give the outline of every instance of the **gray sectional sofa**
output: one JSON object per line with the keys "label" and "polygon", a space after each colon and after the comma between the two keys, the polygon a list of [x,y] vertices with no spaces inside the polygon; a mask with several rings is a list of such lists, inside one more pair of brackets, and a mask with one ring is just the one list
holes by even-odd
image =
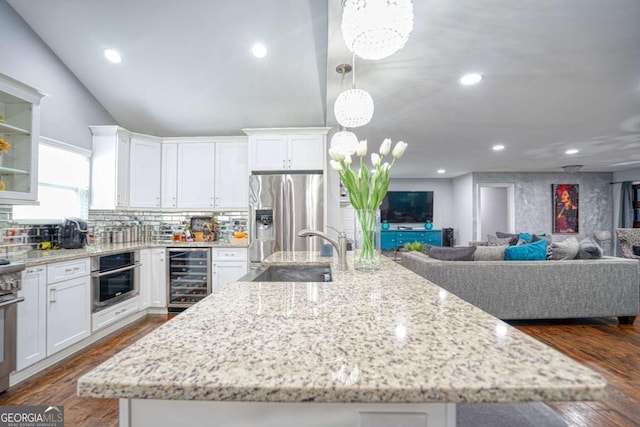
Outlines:
{"label": "gray sectional sofa", "polygon": [[443,288],[497,317],[504,320],[606,317],[618,317],[620,323],[632,324],[639,311],[640,289],[640,263],[636,260],[612,257],[590,260],[534,261],[443,261],[431,258],[420,252],[404,252],[402,256],[402,265]]}

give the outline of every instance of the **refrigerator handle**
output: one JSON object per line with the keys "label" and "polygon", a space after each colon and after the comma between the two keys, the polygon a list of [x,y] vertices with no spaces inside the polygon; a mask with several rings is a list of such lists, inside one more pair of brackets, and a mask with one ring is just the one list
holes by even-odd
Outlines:
{"label": "refrigerator handle", "polygon": [[282,187],[283,195],[282,200],[283,204],[282,213],[282,223],[283,239],[282,237],[283,249],[285,251],[292,251],[291,239],[292,239],[291,233],[290,216],[292,208],[290,202],[290,183],[285,174],[284,181]]}

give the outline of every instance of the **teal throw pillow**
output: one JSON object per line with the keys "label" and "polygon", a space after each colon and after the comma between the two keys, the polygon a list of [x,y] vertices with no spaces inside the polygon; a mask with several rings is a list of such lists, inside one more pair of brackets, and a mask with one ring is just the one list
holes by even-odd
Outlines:
{"label": "teal throw pillow", "polygon": [[520,232],[519,235],[519,239],[521,239],[528,243],[529,242],[530,242],[533,236],[533,234],[526,233],[522,232]]}
{"label": "teal throw pillow", "polygon": [[539,241],[522,245],[512,246],[505,248],[505,260],[546,260],[547,244],[547,240],[539,240]]}
{"label": "teal throw pillow", "polygon": [[520,232],[518,236],[518,237],[528,243],[535,241],[536,240],[532,240],[534,236],[545,236],[545,233],[540,233],[534,234],[530,233]]}

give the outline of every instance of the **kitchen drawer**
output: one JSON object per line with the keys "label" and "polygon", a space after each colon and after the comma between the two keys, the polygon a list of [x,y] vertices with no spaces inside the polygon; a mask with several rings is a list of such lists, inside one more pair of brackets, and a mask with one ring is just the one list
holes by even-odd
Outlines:
{"label": "kitchen drawer", "polygon": [[47,284],[57,283],[66,280],[85,276],[90,274],[90,262],[89,258],[84,258],[71,261],[60,262],[47,265]]}
{"label": "kitchen drawer", "polygon": [[212,255],[213,261],[246,261],[248,258],[248,250],[245,248],[214,248]]}
{"label": "kitchen drawer", "polygon": [[93,332],[106,327],[120,320],[121,319],[134,314],[138,312],[139,296],[135,296],[124,301],[112,307],[107,308],[92,315],[92,332]]}

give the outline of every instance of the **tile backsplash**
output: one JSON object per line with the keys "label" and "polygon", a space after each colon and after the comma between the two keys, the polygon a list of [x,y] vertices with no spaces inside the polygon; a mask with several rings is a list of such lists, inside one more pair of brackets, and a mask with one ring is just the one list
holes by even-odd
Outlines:
{"label": "tile backsplash", "polygon": [[220,223],[220,232],[216,240],[228,240],[229,232],[247,229],[248,212],[244,211],[187,211],[179,212],[139,211],[110,211],[90,210],[88,222],[91,230],[97,233],[106,228],[133,225],[144,225],[153,227],[153,240],[164,241],[170,241],[174,230],[183,230],[183,220],[188,224],[192,216],[209,216]]}
{"label": "tile backsplash", "polygon": [[[90,244],[109,243],[102,241],[103,231],[134,227],[141,230],[149,230],[149,236],[140,234],[137,240],[160,241],[170,241],[174,230],[183,230],[183,221],[188,224],[192,216],[206,216],[212,218],[220,223],[220,230],[215,240],[228,240],[230,232],[241,230],[247,230],[248,211],[200,211],[196,212],[192,211],[170,212],[121,210],[123,211],[103,210],[90,210],[87,222],[90,236]],[[0,206],[0,227],[1,231],[0,252],[0,257],[15,257],[26,256],[27,251],[49,247],[54,248],[58,246],[58,234],[60,221],[45,221],[38,223],[31,221],[27,224],[12,221],[12,210],[10,206]]]}

